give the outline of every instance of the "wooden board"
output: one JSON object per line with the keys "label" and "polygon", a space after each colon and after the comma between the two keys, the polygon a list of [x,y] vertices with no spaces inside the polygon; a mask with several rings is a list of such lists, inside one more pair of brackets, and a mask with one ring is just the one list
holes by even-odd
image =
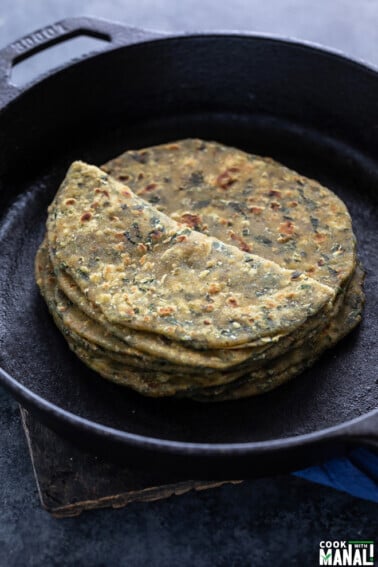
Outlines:
{"label": "wooden board", "polygon": [[41,424],[24,408],[20,408],[23,426],[27,440],[39,494],[43,507],[55,517],[60,518],[78,515],[85,510],[108,507],[119,508],[136,501],[152,501],[183,494],[191,490],[202,490],[217,487],[228,482],[237,483],[242,481],[183,481],[166,475],[149,472],[137,472],[120,465],[107,462],[92,454],[86,453]]}

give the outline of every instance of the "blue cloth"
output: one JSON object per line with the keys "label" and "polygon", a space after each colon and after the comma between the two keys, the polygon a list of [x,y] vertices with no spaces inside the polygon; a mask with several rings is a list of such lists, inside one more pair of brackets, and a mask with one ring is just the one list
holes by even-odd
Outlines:
{"label": "blue cloth", "polygon": [[319,466],[312,467],[293,473],[296,476],[334,488],[338,490],[346,492],[357,497],[378,503],[378,453],[362,448],[354,449],[347,457],[342,458],[332,459]]}

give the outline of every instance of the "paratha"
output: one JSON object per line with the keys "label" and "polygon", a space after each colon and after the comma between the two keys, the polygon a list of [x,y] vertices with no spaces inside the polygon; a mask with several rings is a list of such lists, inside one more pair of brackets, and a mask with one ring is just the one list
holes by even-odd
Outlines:
{"label": "paratha", "polygon": [[273,262],[245,252],[175,222],[95,167],[76,161],[69,169],[57,202],[50,210],[50,225],[54,226],[53,261],[63,266],[83,292],[99,307],[109,321],[139,330],[147,330],[198,348],[222,348],[231,346],[259,344],[288,334],[298,328],[310,317],[323,309],[330,309],[335,296],[333,289],[310,278],[304,274],[281,268]]}
{"label": "paratha", "polygon": [[259,394],[274,388],[302,371],[360,322],[363,303],[363,271],[357,266],[355,239],[349,214],[344,204],[329,190],[268,158],[250,155],[234,148],[200,140],[185,140],[136,151],[128,151],[103,166],[104,172],[81,162],[73,163],[49,210],[46,240],[41,246],[36,259],[36,278],[54,319],[72,349],[83,362],[105,377],[149,396],[182,396],[204,401],[219,401]]}
{"label": "paratha", "polygon": [[274,261],[282,267],[300,271],[335,289],[344,285],[352,274],[356,264],[356,244],[351,218],[345,205],[334,193],[316,181],[305,177],[272,159],[246,153],[238,149],[217,143],[196,139],[188,139],[167,144],[127,152],[103,165],[102,169],[118,180],[127,184],[131,190],[176,220],[246,251]]}
{"label": "paratha", "polygon": [[[146,395],[153,396],[162,396],[171,395],[188,396],[198,400],[217,401],[259,393],[266,391],[287,380],[293,375],[310,364],[327,348],[357,324],[361,316],[361,285],[363,277],[362,269],[358,269],[346,293],[346,300],[337,316],[315,340],[307,338],[301,346],[295,345],[282,356],[278,356],[267,364],[265,360],[260,368],[258,364],[246,374],[246,370],[242,368],[226,373],[222,376],[214,374],[210,375],[202,371],[197,375],[193,370],[188,374],[179,367],[172,373],[167,372],[164,366],[151,369],[148,365],[137,366],[138,360],[134,357],[126,358],[118,352],[109,353],[108,349],[99,347],[65,326],[63,316],[67,307],[62,301],[60,309],[56,294],[63,295],[56,286],[56,279],[48,260],[47,248],[40,248],[38,264],[39,268],[38,281],[50,310],[57,325],[63,333],[70,347],[83,362],[106,377],[120,384],[125,384]],[[218,383],[222,385],[214,388]],[[208,387],[201,387],[204,383]]]}
{"label": "paratha", "polygon": [[229,384],[212,388],[204,388],[185,392],[186,396],[199,401],[223,401],[258,395],[274,389],[302,372],[307,368],[313,365],[320,356],[328,349],[332,347],[354,329],[361,322],[365,296],[362,289],[365,273],[362,267],[358,265],[347,291],[345,301],[337,317],[331,320],[329,324],[320,335],[304,343],[302,348],[292,353],[290,366],[286,367],[279,362],[270,367],[267,375],[262,380],[251,374],[247,374]]}
{"label": "paratha", "polygon": [[128,346],[127,351],[130,355],[141,353],[154,357],[160,357],[177,365],[182,364],[192,367],[223,369],[228,368],[252,359],[275,356],[277,352],[287,349],[292,343],[327,325],[329,319],[328,315],[333,316],[337,311],[343,299],[343,292],[340,293],[330,313],[321,312],[308,319],[302,327],[289,335],[278,340],[256,347],[248,347],[236,349],[223,349],[198,351],[174,342],[155,334],[138,331],[119,325],[109,323],[99,309],[87,299],[70,277],[59,269],[55,268],[55,273],[57,280],[57,285],[77,308],[81,313],[80,317],[86,315],[95,322],[99,322],[106,332],[120,339]]}

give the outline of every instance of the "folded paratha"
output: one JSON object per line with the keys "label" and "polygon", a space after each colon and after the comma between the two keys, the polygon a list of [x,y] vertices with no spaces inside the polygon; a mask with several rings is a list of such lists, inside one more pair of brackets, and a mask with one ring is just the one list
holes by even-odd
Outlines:
{"label": "folded paratha", "polygon": [[57,199],[50,209],[49,225],[52,235],[53,263],[63,266],[78,286],[103,313],[109,321],[139,330],[146,330],[203,349],[258,344],[286,335],[298,328],[310,317],[323,309],[331,309],[335,294],[333,289],[301,273],[281,268],[273,262],[245,252],[177,223],[134,194],[126,187],[95,167],[76,161],[70,168]]}

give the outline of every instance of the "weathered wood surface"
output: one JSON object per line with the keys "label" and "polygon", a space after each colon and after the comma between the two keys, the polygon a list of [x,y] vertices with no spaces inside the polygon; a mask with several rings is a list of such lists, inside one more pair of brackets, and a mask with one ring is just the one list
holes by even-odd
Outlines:
{"label": "weathered wood surface", "polygon": [[120,465],[107,462],[101,458],[89,453],[85,453],[47,428],[30,415],[24,408],[20,408],[23,426],[26,436],[42,506],[56,518],[75,516],[86,510],[108,507],[118,508],[133,502],[152,501],[167,498],[173,495],[180,495],[192,490],[202,490],[220,486],[226,482],[241,482],[239,481],[183,481],[176,478],[154,472],[137,472]]}

